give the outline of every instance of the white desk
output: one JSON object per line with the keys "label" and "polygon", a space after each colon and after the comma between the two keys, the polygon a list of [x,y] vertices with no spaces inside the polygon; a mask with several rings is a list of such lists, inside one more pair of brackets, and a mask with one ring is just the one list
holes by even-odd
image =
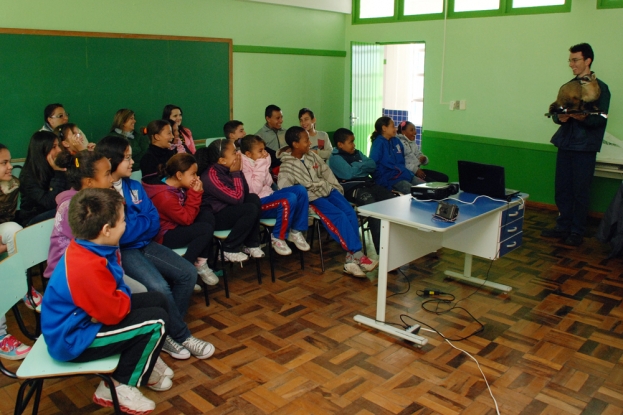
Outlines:
{"label": "white desk", "polygon": [[[409,195],[399,197],[359,207],[358,212],[363,215],[381,219],[377,304],[376,320],[358,314],[353,318],[358,322],[413,342],[421,347],[428,339],[384,323],[385,319],[387,286],[387,272],[444,247],[466,253],[463,273],[445,271],[449,277],[508,292],[512,287],[471,277],[472,255],[494,260],[521,245],[524,205],[518,197],[509,202],[495,201],[482,197],[473,204],[466,204],[455,201],[450,201],[459,207],[459,216],[455,222],[445,222],[433,219],[438,203],[417,201]],[[462,192],[454,198],[471,203],[478,196]],[[521,194],[525,200],[529,195]]]}

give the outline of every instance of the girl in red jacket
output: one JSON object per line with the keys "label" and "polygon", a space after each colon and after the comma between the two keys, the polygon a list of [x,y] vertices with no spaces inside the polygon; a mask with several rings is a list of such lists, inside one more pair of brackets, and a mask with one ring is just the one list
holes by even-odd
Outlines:
{"label": "girl in red jacket", "polygon": [[154,240],[171,249],[188,247],[183,257],[196,266],[198,274],[207,285],[216,285],[219,280],[215,273],[208,267],[207,260],[210,253],[215,221],[213,214],[206,209],[200,210],[203,191],[203,185],[197,174],[198,167],[195,158],[190,153],[180,153],[173,156],[167,163],[165,169],[166,176],[162,179],[154,177],[143,183],[146,192],[159,212],[160,222],[160,230]]}

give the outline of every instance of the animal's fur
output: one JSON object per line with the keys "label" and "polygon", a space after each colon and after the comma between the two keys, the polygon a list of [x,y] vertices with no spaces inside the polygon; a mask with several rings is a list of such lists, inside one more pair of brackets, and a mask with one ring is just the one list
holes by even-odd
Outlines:
{"label": "animal's fur", "polygon": [[549,113],[573,113],[589,111],[599,111],[594,103],[599,97],[601,92],[594,71],[589,74],[579,79],[575,79],[561,86],[559,90],[558,96],[556,101],[549,106]]}

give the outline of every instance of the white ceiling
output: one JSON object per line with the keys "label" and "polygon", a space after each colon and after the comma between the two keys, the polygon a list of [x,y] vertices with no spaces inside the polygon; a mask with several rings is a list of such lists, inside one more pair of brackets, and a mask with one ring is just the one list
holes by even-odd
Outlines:
{"label": "white ceiling", "polygon": [[320,10],[343,13],[347,14],[351,14],[352,10],[352,0],[245,0],[250,1],[289,6]]}

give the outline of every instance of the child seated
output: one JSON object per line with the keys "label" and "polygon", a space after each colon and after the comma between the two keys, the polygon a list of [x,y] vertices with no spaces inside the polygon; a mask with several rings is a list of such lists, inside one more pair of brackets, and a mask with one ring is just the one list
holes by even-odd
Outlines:
{"label": "child seated", "polygon": [[[376,169],[375,162],[356,149],[354,133],[348,129],[340,128],[334,134],[334,140],[337,147],[333,151],[332,156],[327,163],[344,189],[344,195],[348,201],[360,206],[395,197],[391,191],[382,186],[375,184],[370,177]],[[368,218],[374,246],[378,254],[380,242],[380,220],[375,218]]]}
{"label": "child seated", "polygon": [[234,144],[237,149],[240,147],[240,140],[247,135],[244,129],[244,125],[241,121],[235,120],[231,120],[224,124],[223,129],[226,140],[227,139]]}
{"label": "child seated", "polygon": [[315,153],[310,150],[310,142],[308,134],[302,127],[290,127],[286,132],[285,138],[289,147],[279,151],[278,156],[282,162],[278,178],[279,189],[299,184],[303,185],[307,190],[311,210],[317,214],[328,232],[347,252],[344,268],[344,272],[353,276],[365,278],[365,272],[371,271],[378,265],[378,261],[372,260],[363,254],[361,242],[359,238],[359,226],[356,213],[342,194],[343,189],[325,162]]}
{"label": "child seated", "polygon": [[184,320],[197,278],[197,269],[190,263],[170,249],[154,241],[160,228],[158,211],[149,198],[140,182],[131,179],[133,161],[131,146],[126,138],[115,136],[108,136],[99,141],[97,149],[110,160],[113,188],[126,200],[126,219],[127,229],[120,241],[120,245],[124,271],[132,278],[143,284],[149,292],[160,292],[166,296],[170,323],[163,351],[177,359],[188,359],[192,355],[199,359],[209,358],[216,350],[212,344],[191,335],[189,328]]}
{"label": "child seated", "polygon": [[171,150],[171,144],[173,140],[173,134],[171,126],[167,120],[153,120],[143,130],[143,134],[149,137],[150,141],[150,145],[140,161],[140,166],[143,177],[153,174],[162,176],[164,173],[164,167],[166,163],[173,155],[177,153],[175,150]]}
{"label": "child seated", "polygon": [[420,179],[429,182],[448,182],[448,176],[442,173],[427,169],[425,170],[420,168],[421,165],[427,165],[429,161],[428,157],[421,152],[420,148],[415,140],[416,136],[416,128],[414,124],[408,121],[402,121],[398,126],[398,137],[402,143],[404,148],[405,166],[411,171]]}
{"label": "child seated", "polygon": [[211,251],[215,220],[211,212],[207,210],[200,210],[201,199],[204,192],[202,182],[197,176],[197,163],[194,156],[189,153],[181,153],[173,156],[166,164],[164,178],[154,177],[142,182],[146,192],[159,212],[160,222],[160,230],[154,240],[171,249],[188,247],[183,257],[195,266],[198,274],[207,285],[216,285],[219,280],[216,274],[208,267],[207,260]]}
{"label": "child seated", "polygon": [[263,257],[264,253],[259,246],[260,242],[259,223],[261,208],[261,203],[258,195],[249,192],[249,188],[244,176],[241,171],[241,154],[237,152],[234,145],[228,139],[221,139],[213,142],[206,148],[198,150],[199,169],[204,190],[201,209],[206,209],[214,214],[215,220],[215,230],[232,230],[222,244],[225,261],[240,262],[247,260],[249,255],[255,258]]}
{"label": "child seated", "polygon": [[269,170],[270,166],[270,157],[265,148],[265,142],[257,135],[247,135],[241,140],[240,149],[242,156],[242,170],[248,184],[250,192],[258,195],[262,204],[261,218],[277,218],[271,237],[271,243],[276,252],[281,255],[290,255],[292,251],[285,242],[286,238],[295,244],[298,249],[307,252],[310,248],[301,231],[306,231],[308,226],[308,213],[309,203],[306,189],[300,185],[294,185],[276,191],[272,190],[273,180]]}
{"label": "child seated", "polygon": [[[49,279],[69,244],[74,238],[68,222],[68,210],[71,199],[78,191],[84,188],[101,188],[108,189],[112,188],[111,163],[105,156],[97,151],[82,150],[74,155],[63,151],[57,158],[57,164],[61,167],[66,169],[66,177],[71,188],[56,196],[57,208],[54,225],[50,239],[50,244],[46,269],[42,275]],[[132,293],[147,292],[146,287],[129,277],[124,275],[124,281],[131,289]]]}
{"label": "child seated", "polygon": [[419,178],[405,166],[404,147],[399,138],[396,137],[396,130],[393,120],[388,117],[380,117],[375,123],[375,130],[370,137],[372,144],[370,151],[370,157],[376,164],[376,169],[373,175],[374,182],[390,190],[393,189],[403,194],[410,194],[410,187],[414,185],[425,183],[425,181]]}
{"label": "child seated", "polygon": [[[47,287],[41,314],[41,327],[50,355],[56,360],[74,362],[88,362],[120,353],[119,365],[112,375],[122,411],[130,413],[147,413],[155,409],[155,403],[142,395],[137,386],[146,385],[156,390],[171,389],[173,373],[162,361],[157,364],[159,353],[165,340],[165,328],[168,322],[166,298],[159,293],[144,293],[132,295],[129,288],[123,281],[123,270],[120,263],[119,241],[125,230],[124,199],[112,189],[85,189],[75,195],[69,206],[69,224],[76,239],[71,242],[53,274]],[[94,402],[103,406],[112,406],[111,392],[105,382],[101,381],[93,397]]]}
{"label": "child seated", "polygon": [[190,153],[190,150],[186,146],[183,139],[179,131],[179,126],[174,120],[168,120],[172,130],[173,138],[170,146],[170,150],[172,150],[176,153]]}
{"label": "child seated", "polygon": [[[14,221],[18,203],[19,185],[19,180],[12,175],[13,167],[11,163],[11,155],[6,145],[0,144],[0,254],[6,253],[10,256],[16,252],[14,237],[16,232],[23,228]],[[22,343],[18,339],[7,332],[6,318],[3,314],[0,318],[0,357],[9,360],[19,360],[24,359],[31,349],[31,347]],[[25,304],[30,308],[34,309],[41,303],[42,297],[38,292],[31,287],[31,294],[32,302],[27,294],[24,298]]]}

